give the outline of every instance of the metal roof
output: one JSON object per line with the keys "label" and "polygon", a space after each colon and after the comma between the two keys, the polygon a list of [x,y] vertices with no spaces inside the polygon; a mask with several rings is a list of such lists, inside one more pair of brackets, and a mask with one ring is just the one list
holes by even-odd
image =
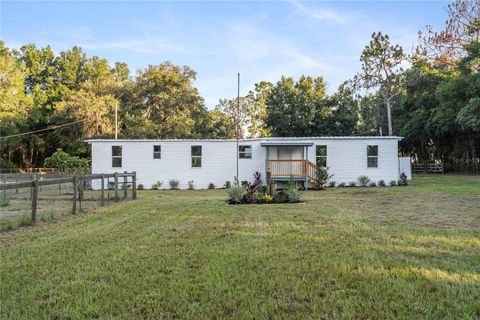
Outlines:
{"label": "metal roof", "polygon": [[312,142],[299,141],[297,142],[292,141],[290,142],[276,142],[273,141],[269,142],[262,142],[259,144],[263,147],[283,147],[290,146],[294,147],[303,146],[313,146],[314,143]]}
{"label": "metal roof", "polygon": [[[394,136],[314,136],[312,137],[272,137],[262,138],[242,139],[238,140],[241,142],[256,141],[270,142],[279,141],[286,141],[284,142],[303,140],[303,141],[308,140],[364,140],[375,139],[400,140],[404,137]],[[234,139],[116,139],[88,139],[84,141],[88,143],[97,142],[156,142],[160,141],[167,142],[199,142],[204,141],[206,142],[211,141],[226,142],[237,141]]]}

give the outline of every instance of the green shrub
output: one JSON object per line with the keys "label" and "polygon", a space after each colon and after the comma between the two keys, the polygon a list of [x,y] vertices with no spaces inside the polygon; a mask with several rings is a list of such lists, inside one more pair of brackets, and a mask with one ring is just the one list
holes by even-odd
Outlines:
{"label": "green shrub", "polygon": [[297,187],[297,182],[292,178],[290,178],[288,182],[288,186],[287,187],[283,192],[286,198],[286,202],[292,203],[299,202],[301,199],[301,192]]}
{"label": "green shrub", "polygon": [[188,189],[193,190],[194,188],[194,182],[193,180],[189,180],[188,183]]}
{"label": "green shrub", "polygon": [[347,183],[343,182],[339,184],[339,185],[337,186],[342,188],[346,186],[346,184]]}
{"label": "green shrub", "polygon": [[179,181],[174,179],[170,180],[169,181],[170,189],[173,190],[177,190],[179,185]]}
{"label": "green shrub", "polygon": [[356,182],[354,181],[350,181],[348,184],[349,187],[355,187],[356,186]]}
{"label": "green shrub", "polygon": [[376,182],[372,181],[371,181],[369,185],[371,187],[376,187],[377,186]]}
{"label": "green shrub", "polygon": [[59,172],[64,173],[68,175],[81,174],[85,174],[90,172],[90,160],[71,155],[65,152],[61,149],[57,149],[57,151],[50,156],[51,157],[46,158],[44,163],[45,167],[57,169]]}
{"label": "green shrub", "polygon": [[215,189],[216,187],[214,183],[209,183],[208,188],[209,189]]}
{"label": "green shrub", "polygon": [[160,189],[163,185],[163,181],[157,181],[156,183],[152,184],[151,188],[152,190],[156,190]]}
{"label": "green shrub", "polygon": [[407,176],[405,172],[402,172],[400,175],[400,180],[399,178],[398,185],[401,186],[406,186],[408,185]]}
{"label": "green shrub", "polygon": [[144,188],[143,184],[139,184],[137,187],[137,190],[144,190]]}
{"label": "green shrub", "polygon": [[317,167],[316,175],[316,179],[315,184],[316,184],[316,188],[320,190],[324,189],[324,187],[329,179],[333,177],[333,175],[331,175],[328,173],[329,167]]}
{"label": "green shrub", "polygon": [[386,185],[385,181],[383,180],[379,180],[378,182],[378,186],[385,187]]}
{"label": "green shrub", "polygon": [[241,180],[241,186],[246,187],[250,186],[249,185],[249,182],[247,180],[243,180],[242,182]]}
{"label": "green shrub", "polygon": [[224,184],[224,188],[226,189],[230,189],[231,187],[231,183],[228,179]]}
{"label": "green shrub", "polygon": [[227,189],[228,201],[231,203],[241,203],[246,193],[246,189],[245,188],[241,186],[237,186],[229,189]]}
{"label": "green shrub", "polygon": [[336,187],[336,181],[332,180],[333,181],[330,181],[328,185],[330,185],[328,186],[333,188]]}
{"label": "green shrub", "polygon": [[369,177],[364,175],[360,176],[359,176],[357,180],[358,180],[360,186],[365,187],[369,185],[371,181]]}
{"label": "green shrub", "polygon": [[389,183],[390,186],[396,186],[397,185],[397,181],[395,180],[391,180]]}

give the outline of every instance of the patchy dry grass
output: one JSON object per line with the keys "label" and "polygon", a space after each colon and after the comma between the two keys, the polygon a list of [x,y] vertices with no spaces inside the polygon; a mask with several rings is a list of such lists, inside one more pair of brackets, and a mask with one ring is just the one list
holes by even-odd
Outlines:
{"label": "patchy dry grass", "polygon": [[408,187],[384,188],[338,188],[320,192],[308,191],[303,204],[232,206],[225,204],[225,192],[221,190],[189,191],[145,191],[139,194],[140,200],[107,208],[97,214],[81,216],[40,227],[28,227],[1,236],[1,318],[10,319],[54,318],[59,319],[102,318],[209,318],[316,318],[365,318],[374,319],[397,318],[457,318],[472,319],[480,317],[480,178],[472,176],[420,176]]}

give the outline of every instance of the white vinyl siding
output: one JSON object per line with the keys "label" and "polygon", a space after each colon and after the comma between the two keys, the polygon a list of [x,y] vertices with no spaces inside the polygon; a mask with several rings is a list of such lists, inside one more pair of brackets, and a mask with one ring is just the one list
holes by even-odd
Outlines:
{"label": "white vinyl siding", "polygon": [[[179,188],[184,189],[188,188],[188,181],[193,180],[196,188],[207,188],[209,183],[213,183],[218,186],[222,186],[226,180],[233,181],[236,174],[237,148],[235,140],[91,140],[92,173],[110,173],[128,171],[137,171],[137,183],[148,189],[154,183],[158,181],[164,181],[162,188],[169,188],[168,181],[174,179],[180,181]],[[398,148],[398,140],[391,138],[366,138],[338,139],[325,137],[307,139],[315,145],[308,148],[308,161],[316,162],[316,145],[327,145],[329,173],[334,175],[332,179],[338,183],[356,180],[361,175],[365,175],[375,182],[382,179],[387,182],[391,180],[398,180],[399,173]],[[240,145],[252,145],[252,158],[247,161],[239,161],[239,180],[252,180],[254,171],[260,171],[265,182],[266,154],[266,148],[260,145],[265,139],[240,140]],[[302,153],[303,148],[278,148],[271,147],[269,153],[269,159],[300,159],[304,157]],[[367,168],[367,145],[378,145],[378,168]],[[202,168],[192,168],[191,147],[195,145],[202,145]],[[112,167],[112,146],[121,146],[121,167]],[[161,161],[154,159],[152,154],[154,145],[161,145]]]}

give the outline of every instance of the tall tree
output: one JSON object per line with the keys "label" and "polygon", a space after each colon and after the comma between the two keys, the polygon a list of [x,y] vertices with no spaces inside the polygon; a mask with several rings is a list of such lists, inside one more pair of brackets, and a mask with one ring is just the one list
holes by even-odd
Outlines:
{"label": "tall tree", "polygon": [[[179,67],[167,61],[159,65],[151,65],[145,69],[139,70],[133,88],[132,100],[133,104],[124,123],[126,137],[135,137],[138,124],[143,123],[143,135],[150,138],[187,138],[198,137],[199,130],[196,126],[196,117],[202,116],[207,113],[204,103],[193,83],[196,77],[196,72],[187,66]],[[143,118],[135,120],[135,116]]]}
{"label": "tall tree", "polygon": [[[25,94],[25,81],[26,75],[25,66],[19,61],[15,57],[4,45],[0,40],[0,163],[12,162],[13,147],[21,138],[11,139],[3,139],[2,137],[19,133],[21,129],[26,128],[27,117],[32,107],[32,99]],[[3,157],[2,146],[7,152],[7,156]]]}
{"label": "tall tree", "polygon": [[406,57],[402,48],[398,45],[392,45],[389,36],[385,35],[380,32],[376,33],[372,33],[372,39],[362,52],[360,60],[362,64],[362,72],[355,77],[355,82],[362,85],[365,88],[373,88],[377,89],[378,95],[383,101],[387,110],[388,134],[393,136],[392,117],[392,107],[394,100],[401,92],[403,80],[403,71],[401,64],[405,61]]}
{"label": "tall tree", "polygon": [[265,137],[271,135],[266,125],[267,111],[267,102],[272,90],[272,83],[266,81],[262,81],[255,84],[255,89],[250,91],[247,95],[248,105],[247,111],[248,117],[248,127],[247,129],[249,137]]}
{"label": "tall tree", "polygon": [[447,18],[443,29],[439,31],[435,31],[432,26],[428,26],[424,32],[419,32],[419,44],[416,50],[416,54],[421,58],[435,62],[435,66],[451,65],[455,65],[457,59],[466,56],[465,46],[476,41],[480,41],[480,2],[477,0],[455,0],[447,5]]}
{"label": "tall tree", "polygon": [[271,92],[267,100],[267,109],[266,126],[273,136],[311,136],[325,133],[328,123],[321,120],[328,118],[329,112],[326,97],[326,84],[322,77],[301,76],[299,80],[295,81],[290,77],[283,77],[272,87]]}

